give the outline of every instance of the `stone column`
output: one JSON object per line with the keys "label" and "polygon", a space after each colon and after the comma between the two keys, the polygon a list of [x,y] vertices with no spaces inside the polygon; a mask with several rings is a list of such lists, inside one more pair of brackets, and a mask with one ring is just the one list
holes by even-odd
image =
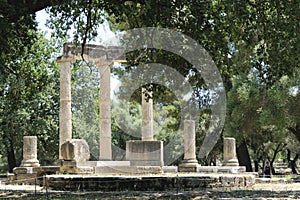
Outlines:
{"label": "stone column", "polygon": [[40,166],[39,162],[37,158],[37,137],[35,136],[24,136],[23,139],[23,159],[21,163],[21,167],[38,167]]}
{"label": "stone column", "polygon": [[195,126],[195,121],[193,120],[184,120],[184,159],[182,163],[179,167],[179,171],[184,172],[195,172],[197,171],[197,167],[200,166],[196,158],[196,146],[195,139],[196,141]]}
{"label": "stone column", "polygon": [[97,65],[100,69],[100,98],[99,102],[100,114],[100,124],[99,145],[99,159],[102,160],[111,160],[112,158],[111,137],[111,113],[110,92],[110,67],[108,64],[104,65],[103,63],[97,62]]}
{"label": "stone column", "polygon": [[147,102],[146,99],[147,99],[145,94],[146,90],[147,89],[142,88],[142,141],[152,141],[153,139],[153,101],[151,97]]}
{"label": "stone column", "polygon": [[223,162],[223,166],[239,166],[239,165],[236,154],[236,149],[235,138],[231,138],[227,137],[229,138],[224,138],[223,151],[223,155],[224,159]]}
{"label": "stone column", "polygon": [[196,157],[195,148],[196,150],[195,141],[195,121],[193,120],[184,120],[184,162],[194,162],[198,163]]}
{"label": "stone column", "polygon": [[71,63],[68,61],[58,61],[58,62],[60,66],[60,100],[59,121],[59,159],[62,159],[61,150],[61,146],[67,141],[71,140],[72,138],[72,123],[71,102]]}

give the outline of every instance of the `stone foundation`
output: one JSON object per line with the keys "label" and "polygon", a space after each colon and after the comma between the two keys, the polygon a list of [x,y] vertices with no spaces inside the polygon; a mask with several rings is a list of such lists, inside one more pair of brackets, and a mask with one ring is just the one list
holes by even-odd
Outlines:
{"label": "stone foundation", "polygon": [[62,161],[60,162],[59,171],[60,173],[73,174],[92,174],[96,171],[94,171],[94,167],[88,166],[78,166],[76,161]]}
{"label": "stone foundation", "polygon": [[43,166],[39,167],[17,167],[13,169],[13,174],[9,174],[8,179],[9,182],[12,183],[20,183],[35,184],[33,183],[41,184],[42,177],[45,175],[55,174],[59,171],[59,167],[57,166]]}
{"label": "stone foundation", "polygon": [[234,175],[230,174],[206,174],[194,173],[190,174],[180,173],[176,173],[171,176],[170,174],[166,175],[158,175],[132,176],[90,176],[68,175],[51,175],[44,177],[44,183],[53,190],[82,191],[158,191],[185,191],[200,190],[212,188],[243,188],[252,187],[255,183],[255,175],[250,174],[238,174]]}

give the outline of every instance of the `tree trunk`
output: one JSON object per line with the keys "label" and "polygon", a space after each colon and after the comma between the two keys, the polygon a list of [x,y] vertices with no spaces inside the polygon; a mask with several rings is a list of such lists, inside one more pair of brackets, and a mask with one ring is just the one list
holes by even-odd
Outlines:
{"label": "tree trunk", "polygon": [[7,146],[7,155],[8,165],[9,173],[12,173],[14,168],[18,165],[16,165],[16,160],[14,151],[13,146],[11,140],[9,143],[9,146]]}
{"label": "tree trunk", "polygon": [[275,168],[274,170],[273,163],[275,161],[271,161],[270,164],[272,175],[276,175]]}
{"label": "tree trunk", "polygon": [[291,152],[288,148],[287,151],[287,159],[290,166],[292,170],[293,175],[294,174],[298,174],[296,162],[298,160],[299,154],[295,154],[297,155],[293,158],[295,159],[291,159]]}
{"label": "tree trunk", "polygon": [[258,172],[259,168],[259,162],[256,160],[254,160],[255,172]]}
{"label": "tree trunk", "polygon": [[251,172],[253,171],[251,163],[251,159],[250,158],[249,153],[246,142],[244,140],[241,145],[237,148],[237,155],[240,166],[246,166],[246,172]]}

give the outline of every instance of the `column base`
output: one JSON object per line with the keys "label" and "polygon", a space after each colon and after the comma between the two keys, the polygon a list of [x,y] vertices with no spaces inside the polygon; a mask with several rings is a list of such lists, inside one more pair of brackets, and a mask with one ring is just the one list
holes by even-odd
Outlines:
{"label": "column base", "polygon": [[224,160],[222,166],[239,166],[239,163],[237,159],[235,158],[231,158],[233,159],[228,159]]}
{"label": "column base", "polygon": [[197,172],[198,167],[201,166],[196,159],[186,159],[188,160],[183,160],[182,164],[179,165],[178,170],[180,172]]}
{"label": "column base", "polygon": [[40,165],[38,160],[36,159],[30,159],[28,160],[22,160],[20,167],[39,167]]}

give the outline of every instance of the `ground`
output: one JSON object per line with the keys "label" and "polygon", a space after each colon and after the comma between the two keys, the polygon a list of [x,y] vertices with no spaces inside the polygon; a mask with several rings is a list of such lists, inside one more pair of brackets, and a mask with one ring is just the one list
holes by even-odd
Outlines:
{"label": "ground", "polygon": [[47,190],[39,186],[17,185],[0,185],[0,198],[38,199],[69,199],[67,200],[76,199],[145,199],[300,199],[300,183],[259,183],[251,188],[247,189],[246,188],[232,189],[227,188],[215,190],[186,191],[182,191],[148,192],[129,191],[123,192],[90,192],[86,193],[82,192],[67,192]]}

